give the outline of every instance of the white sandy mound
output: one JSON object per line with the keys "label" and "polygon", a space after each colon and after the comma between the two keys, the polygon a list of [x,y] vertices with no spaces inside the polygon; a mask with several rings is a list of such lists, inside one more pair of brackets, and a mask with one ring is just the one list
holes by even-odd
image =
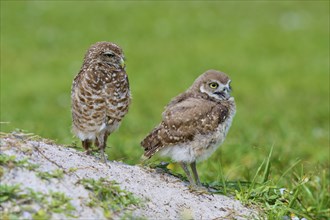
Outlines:
{"label": "white sandy mound", "polygon": [[[5,135],[0,140],[1,146],[1,154],[11,155],[15,155],[17,160],[21,160],[27,157],[29,162],[40,165],[37,171],[48,172],[58,169],[64,169],[64,177],[59,179],[42,180],[32,171],[22,168],[17,167],[12,169],[4,168],[4,173],[1,179],[1,184],[15,184],[19,183],[24,188],[28,188],[45,193],[52,192],[62,192],[68,197],[72,199],[71,204],[77,209],[73,214],[79,219],[105,219],[102,207],[88,207],[87,202],[89,199],[89,191],[85,189],[82,185],[77,183],[80,179],[87,178],[98,179],[102,177],[111,180],[118,182],[121,188],[134,194],[134,196],[141,199],[141,205],[135,206],[131,208],[131,217],[136,218],[140,217],[147,219],[253,219],[256,215],[256,211],[244,207],[240,202],[228,197],[221,195],[199,194],[190,192],[187,187],[186,183],[175,177],[165,173],[159,173],[152,169],[129,165],[119,162],[112,161],[105,164],[100,161],[93,156],[88,156],[82,152],[79,152],[73,149],[56,145],[46,140],[39,140],[37,141],[17,135]],[[68,219],[65,215],[52,213],[52,219]]]}

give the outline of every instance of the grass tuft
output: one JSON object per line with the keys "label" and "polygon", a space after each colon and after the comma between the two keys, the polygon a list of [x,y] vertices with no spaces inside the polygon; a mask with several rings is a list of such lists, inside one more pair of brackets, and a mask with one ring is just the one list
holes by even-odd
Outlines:
{"label": "grass tuft", "polygon": [[6,209],[1,211],[0,214],[1,219],[19,219],[23,216],[29,216],[34,219],[50,219],[53,213],[59,213],[63,214],[68,217],[75,217],[73,213],[75,210],[74,206],[70,203],[71,199],[64,194],[59,192],[54,192],[44,193],[32,190],[31,188],[24,189],[23,190],[19,184],[14,185],[0,184],[0,203],[7,203]]}
{"label": "grass tuft", "polygon": [[[40,165],[34,164],[28,161],[28,158],[25,158],[21,160],[17,160],[15,155],[12,155],[0,154],[0,166],[8,167],[8,168],[12,169],[16,167],[18,167],[26,169],[31,171],[32,170],[36,170],[39,166]],[[1,178],[1,174],[0,176]]]}
{"label": "grass tuft", "polygon": [[50,172],[40,172],[40,171],[36,173],[37,176],[44,180],[49,180],[53,178],[62,179],[64,175],[64,171],[61,169],[56,169]]}
{"label": "grass tuft", "polygon": [[132,206],[136,206],[140,204],[140,200],[134,197],[132,193],[126,191],[121,189],[118,184],[114,181],[110,181],[103,178],[98,179],[100,180],[88,179],[83,179],[79,181],[87,190],[91,191],[91,200],[87,203],[91,207],[99,206],[103,208],[104,214],[106,218],[113,218],[116,213],[120,211],[121,212],[126,209]]}
{"label": "grass tuft", "polygon": [[[259,207],[266,218],[269,219],[301,218],[312,219],[329,219],[330,215],[330,201],[328,183],[329,174],[324,170],[320,173],[306,175],[303,166],[299,160],[294,163],[278,177],[271,177],[272,170],[271,167],[273,148],[271,148],[269,155],[259,166],[251,182],[244,182],[240,181],[234,182],[223,181],[209,185],[216,190],[216,193],[221,193],[225,192],[233,195],[245,205],[251,205],[255,207]],[[281,181],[289,177],[291,181]],[[300,163],[300,170],[297,168]],[[287,185],[281,185],[285,182]]]}

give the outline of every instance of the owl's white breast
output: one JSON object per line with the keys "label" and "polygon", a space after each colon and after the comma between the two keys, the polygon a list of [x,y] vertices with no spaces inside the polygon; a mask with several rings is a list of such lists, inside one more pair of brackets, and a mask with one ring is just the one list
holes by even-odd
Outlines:
{"label": "owl's white breast", "polygon": [[89,131],[83,131],[73,126],[73,132],[79,139],[84,140],[88,139],[94,141],[97,137],[98,136],[105,133],[106,132],[111,133],[115,131],[120,125],[121,122],[115,119],[111,125],[106,125],[106,123],[102,123],[100,126],[98,125],[93,126]]}

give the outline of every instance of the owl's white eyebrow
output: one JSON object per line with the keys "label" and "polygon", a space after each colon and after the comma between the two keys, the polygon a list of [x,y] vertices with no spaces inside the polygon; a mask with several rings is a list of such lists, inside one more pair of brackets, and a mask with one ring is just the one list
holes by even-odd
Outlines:
{"label": "owl's white eyebrow", "polygon": [[104,54],[109,55],[114,55],[116,54],[112,51],[107,51],[105,52],[104,53]]}

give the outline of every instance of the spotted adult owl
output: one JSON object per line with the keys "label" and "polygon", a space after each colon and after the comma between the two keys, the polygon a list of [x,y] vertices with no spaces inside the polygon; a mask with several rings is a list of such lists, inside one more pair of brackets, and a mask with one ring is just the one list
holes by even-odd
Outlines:
{"label": "spotted adult owl", "polygon": [[88,154],[90,153],[90,148],[93,143],[100,149],[102,159],[105,163],[106,160],[104,152],[108,136],[118,128],[123,118],[127,113],[131,98],[128,77],[125,70],[124,55],[122,49],[116,44],[108,42],[98,42],[90,46],[84,58],[82,66],[78,74],[74,79],[71,92],[72,112],[72,132],[82,141],[82,145]]}
{"label": "spotted adult owl", "polygon": [[[226,74],[215,70],[208,70],[196,79],[192,86],[187,90],[173,99],[166,107],[162,115],[162,120],[141,143],[145,151],[144,155],[149,158],[159,151],[161,156],[169,157],[174,161],[179,162],[187,176],[190,183],[193,188],[199,188],[201,186],[196,167],[196,161],[200,161],[209,157],[224,141],[231,125],[236,109],[234,98],[230,96],[231,88],[230,83],[232,82]],[[189,163],[194,177],[194,181],[189,170],[188,165]]]}

